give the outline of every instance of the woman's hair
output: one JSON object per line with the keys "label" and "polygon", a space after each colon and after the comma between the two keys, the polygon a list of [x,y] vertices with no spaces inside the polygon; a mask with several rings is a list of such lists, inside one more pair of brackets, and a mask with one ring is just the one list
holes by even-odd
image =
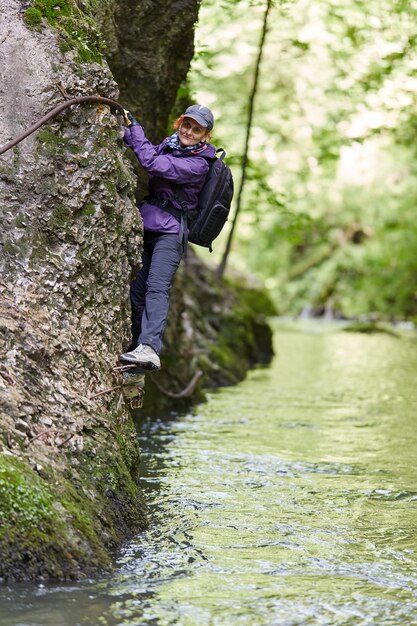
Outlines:
{"label": "woman's hair", "polygon": [[[176,119],[173,123],[173,128],[176,130],[178,130],[182,123],[185,117],[185,115],[182,115]],[[212,137],[212,135],[208,130],[207,133],[205,137],[205,141],[211,141]]]}

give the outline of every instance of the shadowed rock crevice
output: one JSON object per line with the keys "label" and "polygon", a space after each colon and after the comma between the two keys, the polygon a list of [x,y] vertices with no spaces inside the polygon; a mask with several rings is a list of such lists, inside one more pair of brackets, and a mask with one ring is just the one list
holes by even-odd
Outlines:
{"label": "shadowed rock crevice", "polygon": [[200,2],[195,0],[179,0],[175,2],[168,2],[161,0],[138,2],[134,0],[122,0],[115,5],[111,20],[107,10],[107,17],[101,12],[104,29],[116,45],[110,48],[106,56],[120,90],[122,100],[139,118],[144,124],[150,138],[155,141],[161,140],[165,134],[169,114],[173,106],[178,86],[186,77],[194,51],[194,26],[198,17],[198,9]]}

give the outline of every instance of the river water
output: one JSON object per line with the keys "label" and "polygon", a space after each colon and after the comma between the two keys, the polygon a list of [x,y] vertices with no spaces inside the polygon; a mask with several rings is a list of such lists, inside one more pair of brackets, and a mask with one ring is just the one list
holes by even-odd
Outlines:
{"label": "river water", "polygon": [[71,585],[6,588],[0,591],[0,626],[169,626],[384,626],[417,625],[417,339],[413,336],[398,338],[385,334],[368,335],[344,332],[333,326],[316,324],[305,327],[288,325],[279,327],[275,335],[277,355],[270,367],[252,371],[243,383],[211,394],[208,402],[196,408],[192,414],[167,416],[164,420],[145,419],[140,427],[144,487],[150,507],[150,528],[120,551],[113,573],[99,580]]}

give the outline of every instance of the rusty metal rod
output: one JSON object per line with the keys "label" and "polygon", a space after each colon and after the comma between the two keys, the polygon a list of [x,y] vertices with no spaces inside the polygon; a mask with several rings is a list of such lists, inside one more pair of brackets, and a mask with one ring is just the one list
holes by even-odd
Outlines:
{"label": "rusty metal rod", "polygon": [[54,117],[66,109],[79,104],[86,103],[95,103],[108,105],[110,108],[118,110],[123,115],[125,115],[125,110],[121,105],[112,99],[100,96],[83,96],[81,97],[73,98],[64,102],[53,109],[34,124],[3,146],[0,147],[0,155],[3,154],[22,141]]}

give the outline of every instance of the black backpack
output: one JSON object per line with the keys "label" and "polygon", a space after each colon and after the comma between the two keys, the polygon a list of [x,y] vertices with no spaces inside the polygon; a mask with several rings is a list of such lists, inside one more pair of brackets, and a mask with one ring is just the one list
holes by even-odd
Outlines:
{"label": "black backpack", "polygon": [[226,153],[222,147],[215,151],[220,152],[220,156],[210,159],[208,172],[202,189],[200,193],[196,210],[188,211],[181,186],[171,183],[176,197],[187,216],[188,224],[188,241],[207,248],[212,252],[212,242],[220,233],[229,215],[234,189],[232,174],[230,169],[224,161]]}

